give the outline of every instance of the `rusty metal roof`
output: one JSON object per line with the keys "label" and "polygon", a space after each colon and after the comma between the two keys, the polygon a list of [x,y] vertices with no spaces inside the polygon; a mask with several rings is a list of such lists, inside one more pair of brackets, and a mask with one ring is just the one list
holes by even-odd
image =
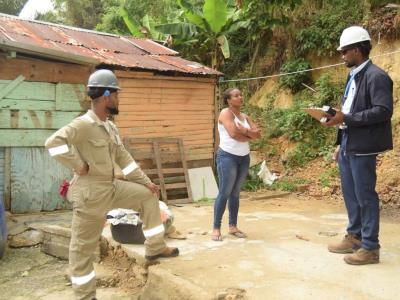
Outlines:
{"label": "rusty metal roof", "polygon": [[17,17],[0,13],[0,47],[14,49],[20,52],[26,52],[45,57],[52,57],[69,61],[93,64],[104,64],[139,69],[158,71],[171,71],[189,74],[214,75],[222,75],[222,73],[195,62],[186,60],[178,56],[180,54],[149,39],[142,39],[131,37],[126,37],[83,29],[61,25],[38,21],[22,19]]}

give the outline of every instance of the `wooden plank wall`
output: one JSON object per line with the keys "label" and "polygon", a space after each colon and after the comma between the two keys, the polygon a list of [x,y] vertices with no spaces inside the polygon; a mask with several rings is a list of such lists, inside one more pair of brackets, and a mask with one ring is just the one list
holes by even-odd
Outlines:
{"label": "wooden plank wall", "polygon": [[63,82],[61,83],[81,84],[85,84],[87,81],[90,74],[94,68],[92,67],[73,64],[54,62],[39,59],[29,58],[8,58],[5,53],[0,53],[0,79],[5,80],[12,80],[21,75],[25,76],[26,81],[30,81],[54,83]]}
{"label": "wooden plank wall", "polygon": [[[0,146],[0,201],[2,201],[4,205],[5,203],[4,191],[4,187],[5,175],[4,177],[5,171],[5,165],[4,152],[5,154],[4,148],[1,148]],[[5,205],[4,206],[5,208]]]}
{"label": "wooden plank wall", "polygon": [[[82,84],[76,84],[32,82],[23,81],[1,99],[0,100],[0,137],[0,147],[23,146],[43,146],[46,139],[49,136],[57,129],[67,124],[89,107],[90,102],[85,95],[86,87]],[[14,81],[10,80],[0,80],[0,91],[10,85]]]}
{"label": "wooden plank wall", "polygon": [[26,58],[8,58],[0,52],[0,151],[4,152],[3,167],[0,157],[0,169],[5,172],[0,178],[0,185],[5,191],[7,208],[16,213],[35,212],[44,210],[49,211],[71,207],[58,194],[58,188],[62,180],[71,178],[71,172],[54,160],[43,147],[45,141],[54,131],[67,124],[74,118],[84,112],[90,106],[90,101],[86,96],[86,84],[88,76],[92,71],[91,67]]}
{"label": "wooden plank wall", "polygon": [[119,83],[122,89],[120,93],[120,113],[115,120],[122,136],[127,136],[139,138],[166,137],[182,138],[184,144],[187,161],[213,160],[215,116],[214,95],[215,79],[205,78],[154,76],[150,73],[140,73],[117,71],[116,73],[119,79]]}
{"label": "wooden plank wall", "polygon": [[58,191],[61,182],[65,179],[70,179],[72,176],[72,172],[64,167],[48,155],[48,152],[42,147],[12,147],[11,152],[11,212],[16,213],[47,211],[52,211],[58,209],[62,209],[71,208],[71,205],[59,196]]}

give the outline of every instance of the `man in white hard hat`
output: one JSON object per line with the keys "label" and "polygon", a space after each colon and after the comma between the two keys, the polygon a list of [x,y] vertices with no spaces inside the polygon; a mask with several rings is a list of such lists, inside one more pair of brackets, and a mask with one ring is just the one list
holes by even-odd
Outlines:
{"label": "man in white hard hat", "polygon": [[67,194],[67,198],[73,203],[73,213],[69,254],[69,260],[71,280],[76,299],[95,299],[96,293],[95,275],[93,267],[93,255],[99,240],[106,218],[106,213],[114,208],[129,208],[139,212],[143,223],[143,232],[146,239],[146,259],[153,260],[162,257],[173,257],[179,254],[178,248],[167,248],[164,239],[164,228],[160,215],[158,196],[158,187],[143,173],[122,143],[116,125],[109,120],[108,116],[118,114],[118,92],[119,88],[116,76],[112,71],[103,69],[95,72],[89,77],[88,86],[88,94],[92,101],[92,108],[84,115],[75,119],[69,124],[60,129],[48,138],[45,145],[51,156],[67,167],[73,169],[75,175]]}
{"label": "man in white hard hat", "polygon": [[377,155],[393,148],[391,125],[391,119],[393,111],[393,83],[389,76],[369,59],[369,55],[371,48],[370,36],[366,30],[358,26],[352,26],[344,30],[340,38],[340,45],[338,49],[341,53],[346,66],[352,68],[348,77],[342,101],[342,109],[324,125],[331,126],[339,125],[336,143],[337,147],[332,159],[338,161],[340,172],[343,196],[348,214],[348,220],[347,233],[341,242],[329,245],[328,250],[335,253],[350,253],[344,256],[345,263],[356,265],[379,263],[379,199],[376,190],[376,161]]}

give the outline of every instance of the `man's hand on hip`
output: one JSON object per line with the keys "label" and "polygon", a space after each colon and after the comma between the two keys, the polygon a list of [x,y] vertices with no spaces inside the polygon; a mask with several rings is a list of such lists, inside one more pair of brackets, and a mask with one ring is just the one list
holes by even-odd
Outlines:
{"label": "man's hand on hip", "polygon": [[84,176],[88,174],[89,168],[88,164],[87,163],[83,163],[79,168],[75,169],[74,170],[75,173],[81,176]]}

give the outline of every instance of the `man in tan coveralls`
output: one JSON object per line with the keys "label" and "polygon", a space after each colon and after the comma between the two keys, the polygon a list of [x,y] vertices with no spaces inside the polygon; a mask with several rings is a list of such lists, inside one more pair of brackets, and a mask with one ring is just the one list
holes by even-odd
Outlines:
{"label": "man in tan coveralls", "polygon": [[110,114],[118,114],[118,85],[116,76],[110,70],[98,70],[89,77],[88,86],[88,94],[92,100],[92,109],[82,116],[75,119],[69,124],[60,129],[47,139],[45,145],[51,155],[62,164],[72,169],[75,175],[68,192],[67,197],[73,204],[72,230],[69,257],[70,272],[72,285],[77,299],[96,299],[95,275],[93,265],[93,254],[98,243],[106,218],[107,212],[114,208],[128,208],[139,212],[143,223],[143,232],[146,239],[146,259],[153,260],[162,257],[171,257],[179,255],[179,249],[167,247],[164,240],[164,227],[160,217],[158,198],[158,188],[141,170],[122,144],[116,125],[107,119]]}

